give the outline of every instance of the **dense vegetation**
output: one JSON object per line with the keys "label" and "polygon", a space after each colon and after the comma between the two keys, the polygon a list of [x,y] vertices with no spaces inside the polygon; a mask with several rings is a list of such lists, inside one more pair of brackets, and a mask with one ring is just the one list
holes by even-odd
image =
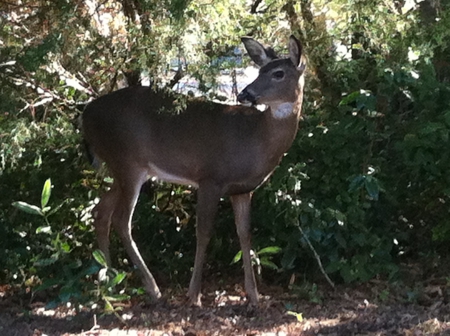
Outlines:
{"label": "dense vegetation", "polygon": [[[363,282],[377,276],[394,281],[407,281],[400,272],[402,263],[413,262],[428,270],[439,270],[447,253],[450,236],[449,195],[450,67],[450,6],[444,1],[322,0],[220,1],[90,0],[27,1],[0,0],[0,256],[0,283],[14,284],[23,290],[56,289],[54,299],[63,301],[90,297],[95,278],[90,276],[101,269],[91,258],[95,247],[90,211],[99,195],[110,185],[108,178],[95,172],[85,157],[78,122],[80,111],[89,100],[128,84],[136,84],[142,74],[154,85],[171,87],[188,76],[199,83],[199,88],[208,98],[219,98],[216,90],[218,74],[231,73],[233,79],[248,58],[235,56],[240,36],[250,35],[284,53],[288,36],[292,33],[302,39],[308,59],[308,68],[303,117],[298,135],[291,149],[274,175],[255,195],[253,206],[253,245],[266,281],[298,285],[320,281],[321,274],[311,245],[322,261],[325,270],[334,281]],[[186,286],[195,253],[194,223],[195,191],[165,184],[145,187],[135,214],[135,237],[145,258],[159,279],[174,285],[180,281]],[[223,200],[209,257],[211,272],[221,272],[240,268],[239,264],[230,264],[239,250],[228,200]],[[115,245],[115,266],[130,272],[119,243]],[[129,282],[126,293],[132,293],[139,282]],[[49,177],[53,187],[49,197],[49,184],[42,188]],[[38,205],[30,208],[17,200]]]}

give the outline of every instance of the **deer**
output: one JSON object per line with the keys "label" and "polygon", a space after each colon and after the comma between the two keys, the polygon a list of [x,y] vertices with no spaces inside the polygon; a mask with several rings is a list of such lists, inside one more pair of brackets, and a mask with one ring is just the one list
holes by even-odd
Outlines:
{"label": "deer", "polygon": [[[300,41],[291,35],[288,43],[289,57],[279,58],[272,48],[266,48],[251,37],[240,38],[254,63],[260,67],[258,77],[238,94],[237,99],[241,105],[227,105],[195,98],[188,100],[183,111],[179,113],[166,113],[174,107],[173,96],[159,92],[153,88],[140,86],[124,88],[100,97],[88,104],[82,116],[82,131],[90,152],[98,161],[105,163],[113,180],[111,187],[101,198],[92,211],[98,247],[105,255],[106,261],[110,266],[109,238],[111,227],[117,232],[134,266],[140,271],[146,292],[155,300],[161,298],[161,291],[143,259],[132,236],[132,217],[142,185],[150,178],[196,188],[196,248],[193,272],[187,294],[187,301],[194,306],[201,306],[202,271],[220,199],[229,196],[234,214],[235,223],[241,249],[244,268],[245,291],[249,305],[258,306],[259,296],[251,256],[251,235],[250,212],[252,195],[255,189],[267,180],[292,144],[296,135],[301,114],[303,95],[305,64]],[[263,111],[257,109],[261,105],[266,107]]]}

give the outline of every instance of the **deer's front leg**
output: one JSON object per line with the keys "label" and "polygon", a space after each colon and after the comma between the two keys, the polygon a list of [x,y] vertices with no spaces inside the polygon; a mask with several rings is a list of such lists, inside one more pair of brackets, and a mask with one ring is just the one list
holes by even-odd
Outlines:
{"label": "deer's front leg", "polygon": [[189,288],[188,295],[190,303],[194,305],[201,306],[201,290],[202,272],[206,254],[206,250],[212,234],[213,224],[220,198],[220,191],[218,187],[211,183],[200,183],[197,195],[197,209],[196,213],[197,217],[196,230],[197,244],[194,268]]}
{"label": "deer's front leg", "polygon": [[108,266],[111,266],[111,261],[109,249],[110,238],[111,218],[114,212],[119,194],[119,190],[116,184],[113,184],[110,190],[103,195],[100,201],[94,208],[92,211],[92,215],[94,219],[94,225],[99,249],[103,252]]}
{"label": "deer's front leg", "polygon": [[232,204],[235,216],[235,222],[240,242],[245,275],[245,288],[250,304],[256,306],[258,303],[259,297],[250,254],[251,248],[251,230],[250,215],[251,201],[252,193],[247,193],[245,194],[235,195],[231,196]]}

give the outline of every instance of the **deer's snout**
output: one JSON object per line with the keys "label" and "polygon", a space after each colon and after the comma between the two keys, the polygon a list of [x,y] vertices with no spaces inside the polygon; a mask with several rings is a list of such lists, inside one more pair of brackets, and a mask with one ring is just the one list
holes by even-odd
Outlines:
{"label": "deer's snout", "polygon": [[238,94],[237,99],[240,103],[244,104],[248,104],[255,105],[257,102],[257,97],[246,88],[243,90]]}

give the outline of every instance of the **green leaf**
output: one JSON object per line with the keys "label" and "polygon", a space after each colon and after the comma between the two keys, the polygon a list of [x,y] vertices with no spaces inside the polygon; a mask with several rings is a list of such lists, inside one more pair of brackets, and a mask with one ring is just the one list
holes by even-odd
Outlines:
{"label": "green leaf", "polygon": [[359,91],[354,91],[345,97],[339,102],[339,106],[347,105],[353,102],[361,95]]}
{"label": "green leaf", "polygon": [[441,123],[433,122],[429,122],[423,126],[420,130],[420,134],[423,135],[433,134],[440,130],[445,128],[445,125]]}
{"label": "green leaf", "polygon": [[119,284],[125,279],[126,275],[126,273],[124,272],[117,274],[111,282],[111,287],[113,287]]}
{"label": "green leaf", "polygon": [[351,266],[345,264],[343,264],[340,270],[340,274],[343,279],[346,283],[349,283],[355,280],[356,279],[352,268]]}
{"label": "green leaf", "polygon": [[330,262],[325,269],[326,273],[330,274],[340,270],[342,268],[343,262],[342,262],[338,260],[334,260]]}
{"label": "green leaf", "polygon": [[41,226],[37,228],[36,231],[37,234],[41,233],[45,233],[50,234],[52,233],[51,227],[49,226]]}
{"label": "green leaf", "polygon": [[54,264],[59,258],[59,257],[57,254],[53,254],[50,258],[41,259],[34,262],[34,266],[41,267],[43,267]]}
{"label": "green leaf", "polygon": [[41,212],[45,213],[49,212],[51,209],[51,207],[47,206],[40,209],[43,211]]}
{"label": "green leaf", "polygon": [[339,245],[345,249],[347,248],[347,242],[345,238],[343,236],[341,232],[337,232],[335,235],[335,238]]}
{"label": "green leaf", "polygon": [[105,296],[105,306],[104,308],[105,312],[109,312],[110,313],[114,311],[114,307],[112,305],[107,299]]}
{"label": "green leaf", "polygon": [[368,176],[365,180],[364,182],[365,188],[370,197],[374,200],[378,200],[380,188],[379,187],[378,180],[375,178],[371,176]]}
{"label": "green leaf", "polygon": [[41,200],[41,207],[42,209],[45,208],[49,200],[51,193],[51,180],[50,178],[45,181],[42,191]]}
{"label": "green leaf", "polygon": [[63,302],[69,302],[71,298],[79,298],[81,297],[81,293],[79,288],[76,286],[72,284],[68,285],[66,285],[62,287],[59,293],[59,297],[62,303]]}
{"label": "green leaf", "polygon": [[448,126],[450,126],[450,111],[446,111],[448,112],[444,113],[443,117],[445,122],[447,125]]}
{"label": "green leaf", "polygon": [[279,268],[276,264],[266,257],[260,259],[260,264],[265,267],[269,268],[273,270],[278,270]]}
{"label": "green leaf", "polygon": [[106,296],[104,298],[109,301],[112,302],[118,302],[126,300],[127,300],[131,297],[129,295],[125,295],[124,294],[120,295],[116,295]]}
{"label": "green leaf", "polygon": [[107,268],[108,266],[106,260],[106,258],[103,252],[102,251],[97,249],[92,254],[94,258],[102,267]]}
{"label": "green leaf", "polygon": [[288,270],[294,268],[294,262],[295,262],[297,258],[297,253],[296,255],[295,251],[289,250],[291,251],[286,251],[283,256],[281,262],[281,267],[282,265],[283,269]]}
{"label": "green leaf", "polygon": [[359,175],[357,176],[351,180],[348,190],[350,192],[352,192],[360,189],[363,185],[365,178],[365,176],[361,175]]}
{"label": "green leaf", "polygon": [[20,210],[29,214],[36,215],[44,216],[44,214],[40,208],[34,205],[31,205],[25,202],[19,201],[15,202],[13,202],[12,205]]}
{"label": "green leaf", "polygon": [[365,245],[369,243],[368,240],[373,242],[373,243],[377,245],[379,244],[376,239],[369,239],[371,238],[367,235],[362,233],[356,233],[350,236],[353,242],[357,243],[360,247],[364,247]]}
{"label": "green leaf", "polygon": [[334,213],[334,215],[339,224],[339,225],[343,225],[346,220],[346,216],[341,212],[339,210],[335,210]]}
{"label": "green leaf", "polygon": [[43,283],[35,288],[33,292],[37,292],[45,290],[49,288],[51,288],[57,285],[60,285],[63,281],[60,279],[55,279],[51,278],[43,281]]}
{"label": "green leaf", "polygon": [[60,247],[63,252],[69,253],[71,251],[70,246],[70,244],[66,242],[62,243],[61,243]]}
{"label": "green leaf", "polygon": [[55,309],[61,305],[61,303],[59,299],[54,299],[56,300],[53,300],[46,304],[45,307],[47,309]]}
{"label": "green leaf", "polygon": [[55,208],[53,209],[49,212],[48,211],[47,217],[51,216],[52,215],[58,211],[65,203],[67,203],[68,200],[67,199],[64,201]]}
{"label": "green leaf", "polygon": [[303,318],[302,313],[298,313],[293,311],[287,311],[287,314],[290,315],[294,316],[296,317],[298,322],[302,322],[303,320]]}
{"label": "green leaf", "polygon": [[265,248],[264,248],[259,251],[258,250],[258,255],[269,254],[277,254],[281,252],[282,250],[282,248],[277,246],[270,246]]}
{"label": "green leaf", "polygon": [[238,262],[242,259],[242,251],[239,251],[235,256],[230,264],[234,264]]}
{"label": "green leaf", "polygon": [[100,268],[99,264],[95,263],[94,263],[87,268],[83,270],[81,274],[84,276],[87,276],[95,274],[98,272],[99,272]]}

